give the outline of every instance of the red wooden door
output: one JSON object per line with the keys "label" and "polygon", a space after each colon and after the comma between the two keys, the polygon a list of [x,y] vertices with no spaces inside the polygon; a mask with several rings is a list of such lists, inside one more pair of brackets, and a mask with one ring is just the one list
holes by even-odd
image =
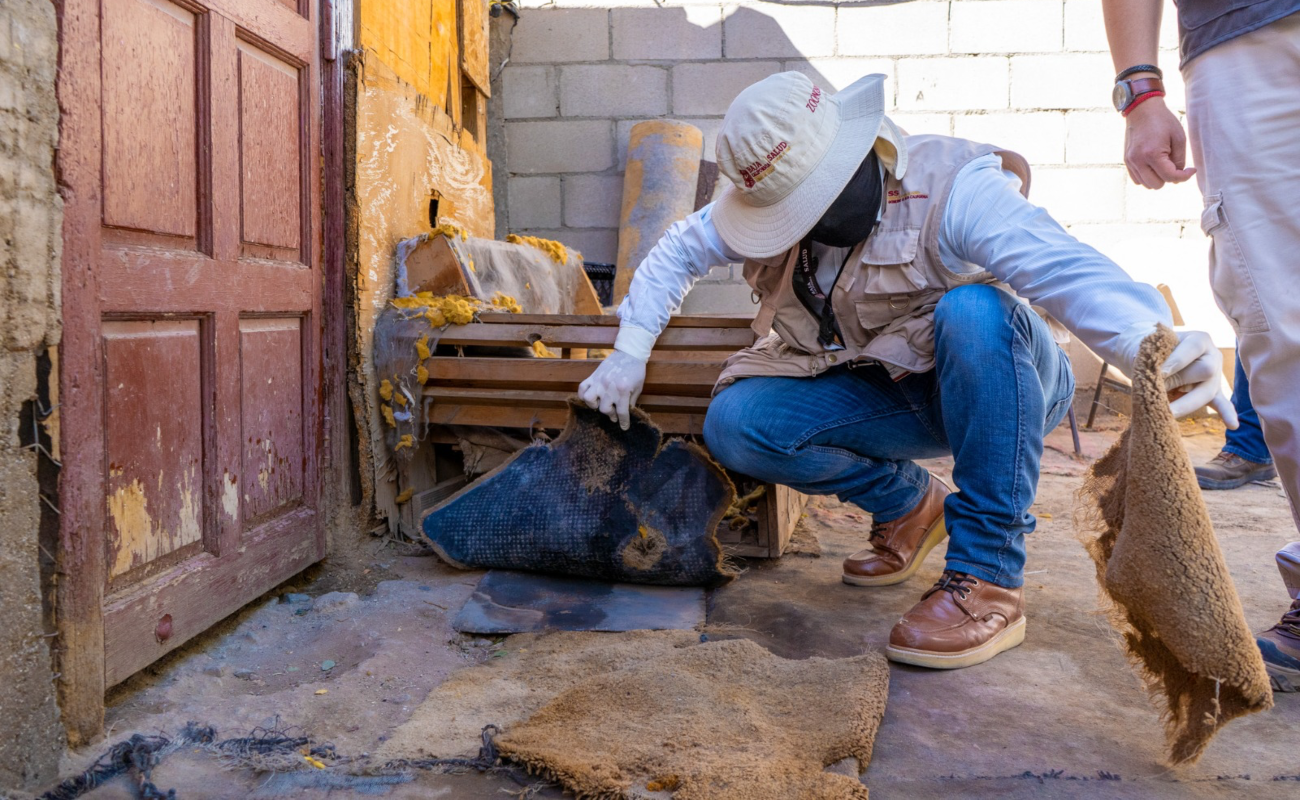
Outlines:
{"label": "red wooden door", "polygon": [[321,383],[320,164],[316,0],[62,0],[60,173],[65,196],[62,373],[62,544],[59,604],[64,705],[72,729],[92,736],[102,692],[324,555],[323,525],[318,513]]}

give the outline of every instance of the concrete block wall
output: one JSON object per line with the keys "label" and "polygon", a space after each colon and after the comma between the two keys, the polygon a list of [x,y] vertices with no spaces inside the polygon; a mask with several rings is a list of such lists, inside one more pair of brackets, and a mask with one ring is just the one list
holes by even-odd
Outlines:
{"label": "concrete block wall", "polygon": [[[626,144],[631,127],[642,119],[666,117],[692,122],[705,132],[705,157],[711,160],[716,135],[729,102],[747,85],[779,70],[802,70],[823,87],[838,89],[874,71],[887,75],[887,113],[910,132],[942,133],[997,143],[1023,153],[1035,168],[1031,196],[1080,238],[1101,249],[1140,279],[1170,284],[1188,322],[1210,328],[1230,346],[1232,334],[1214,306],[1206,280],[1206,242],[1198,227],[1201,200],[1193,182],[1154,192],[1132,185],[1122,164],[1124,123],[1109,104],[1113,75],[1098,0],[915,0],[898,3],[798,5],[750,0],[724,3],[688,0],[525,0],[503,72],[505,157],[496,164],[498,179],[508,182],[507,229],[559,239],[594,261],[614,261]],[[721,269],[687,298],[686,311],[732,311],[749,305],[737,269]],[[1185,106],[1177,64],[1174,6],[1168,1],[1160,49],[1173,108]]]}
{"label": "concrete block wall", "polygon": [[42,506],[37,450],[31,447],[32,405],[38,394],[38,359],[59,341],[59,295],[62,210],[54,175],[54,155],[58,134],[58,109],[55,94],[57,35],[55,11],[49,0],[3,0],[0,4],[0,444],[0,716],[5,723],[0,733],[0,797],[12,791],[30,790],[55,779],[63,742],[54,693],[49,637],[45,635],[39,553]]}

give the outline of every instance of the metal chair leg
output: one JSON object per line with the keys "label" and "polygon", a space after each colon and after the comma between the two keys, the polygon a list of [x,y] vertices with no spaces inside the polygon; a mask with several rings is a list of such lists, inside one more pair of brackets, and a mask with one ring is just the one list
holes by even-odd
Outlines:
{"label": "metal chair leg", "polygon": [[1103,361],[1092,400],[1087,420],[1084,427],[1090,430],[1092,430],[1096,412],[1100,404],[1100,398],[1109,366],[1108,362]]}
{"label": "metal chair leg", "polygon": [[1080,438],[1075,411],[1072,403],[1068,411],[1068,415],[1073,441],[1074,451],[1077,456],[1083,456]]}

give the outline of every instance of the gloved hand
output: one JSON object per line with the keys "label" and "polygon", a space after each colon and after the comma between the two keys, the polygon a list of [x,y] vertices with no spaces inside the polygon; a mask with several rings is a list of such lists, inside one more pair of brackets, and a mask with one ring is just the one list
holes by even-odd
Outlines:
{"label": "gloved hand", "polygon": [[640,396],[646,378],[646,361],[616,348],[602,362],[592,374],[579,385],[578,397],[592,409],[597,409],[619,423],[623,430],[630,428],[630,410]]}
{"label": "gloved hand", "polygon": [[[1200,331],[1176,331],[1178,344],[1162,366],[1167,391],[1181,389],[1186,391],[1171,401],[1170,407],[1176,418],[1188,415],[1208,404],[1213,406],[1220,415],[1226,427],[1233,430],[1238,427],[1237,414],[1225,391],[1226,385],[1222,373],[1222,355],[1207,333]],[[1117,365],[1130,377],[1142,341],[1156,329],[1153,325],[1143,323],[1132,327],[1121,335],[1118,349],[1127,357]]]}
{"label": "gloved hand", "polygon": [[1186,389],[1186,393],[1173,400],[1170,405],[1175,417],[1185,416],[1208,404],[1217,410],[1227,428],[1236,430],[1238,423],[1236,411],[1225,391],[1225,384],[1222,372],[1222,355],[1207,333],[1200,331],[1178,331],[1179,343],[1161,368],[1167,390]]}

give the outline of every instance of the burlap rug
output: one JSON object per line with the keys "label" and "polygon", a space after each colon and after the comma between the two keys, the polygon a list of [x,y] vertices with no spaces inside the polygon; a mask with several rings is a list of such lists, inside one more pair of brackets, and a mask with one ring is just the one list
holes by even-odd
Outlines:
{"label": "burlap rug", "polygon": [[492,722],[505,729],[496,741],[502,755],[561,782],[580,798],[633,798],[664,791],[677,800],[725,800],[867,798],[867,790],[856,779],[822,770],[850,756],[865,770],[886,704],[889,672],[885,659],[876,653],[845,659],[785,660],[746,640],[701,643],[694,632],[668,631],[619,634],[560,633],[511,637],[505,655],[456,673],[430,695],[376,755],[381,761],[475,753],[481,727]]}
{"label": "burlap rug", "polygon": [[1266,671],[1220,549],[1176,423],[1169,408],[1160,368],[1177,343],[1173,332],[1163,328],[1143,341],[1134,374],[1132,418],[1122,438],[1092,467],[1080,495],[1086,519],[1085,545],[1096,563],[1099,584],[1110,608],[1112,625],[1122,634],[1125,650],[1143,675],[1153,698],[1164,711],[1169,760],[1174,764],[1195,762],[1220,728],[1237,717],[1272,707],[1272,695]]}

